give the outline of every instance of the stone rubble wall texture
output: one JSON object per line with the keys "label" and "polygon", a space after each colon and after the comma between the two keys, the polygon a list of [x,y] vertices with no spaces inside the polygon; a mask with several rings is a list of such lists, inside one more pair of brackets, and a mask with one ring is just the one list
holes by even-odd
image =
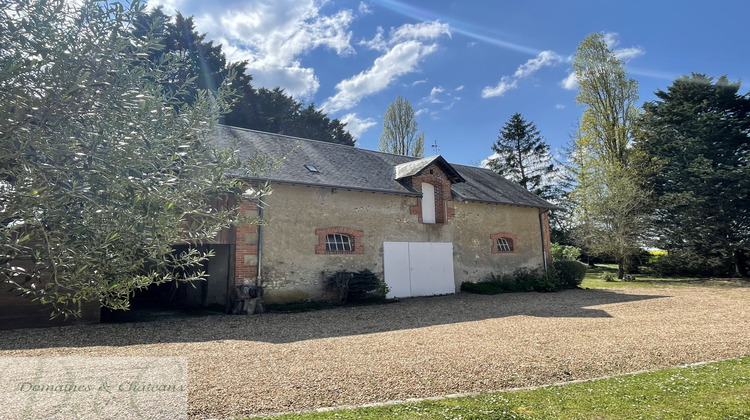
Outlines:
{"label": "stone rubble wall texture", "polygon": [[[514,206],[479,203],[466,203],[451,199],[440,186],[450,186],[447,180],[426,180],[414,178],[415,183],[429,182],[436,186],[436,199],[442,202],[444,223],[420,224],[421,211],[413,211],[421,205],[419,197],[341,190],[343,189],[283,185],[275,184],[273,194],[265,198],[264,218],[268,224],[263,226],[262,283],[265,289],[264,297],[268,303],[318,299],[324,296],[324,279],[336,271],[356,271],[368,269],[383,279],[383,242],[452,242],[454,247],[454,271],[456,290],[463,281],[479,281],[494,273],[511,272],[520,267],[536,267],[542,264],[541,238],[539,228],[538,209]],[[235,284],[241,284],[244,280],[254,282],[257,274],[257,226],[239,226],[237,230],[237,250]],[[357,239],[365,251],[361,254],[315,254],[320,245],[318,232],[331,228],[344,228],[363,232]],[[491,252],[493,243],[492,234],[507,232],[517,236],[516,252],[496,254]],[[243,208],[244,211],[257,214],[257,208]]]}

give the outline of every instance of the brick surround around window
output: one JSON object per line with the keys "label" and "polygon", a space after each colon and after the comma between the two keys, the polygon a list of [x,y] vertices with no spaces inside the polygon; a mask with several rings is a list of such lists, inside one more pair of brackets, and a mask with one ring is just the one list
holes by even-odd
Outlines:
{"label": "brick surround around window", "polygon": [[[451,218],[455,217],[455,209],[452,204],[451,183],[445,173],[437,165],[433,164],[426,168],[418,175],[410,177],[411,186],[418,191],[422,192],[422,183],[427,183],[433,185],[435,192],[435,224],[445,223]],[[422,199],[418,197],[416,205],[410,206],[410,214],[418,216],[419,223],[423,224],[422,215]]]}
{"label": "brick surround around window", "polygon": [[[510,254],[518,252],[518,236],[508,233],[503,232],[490,235],[492,242],[491,254]],[[505,238],[512,243],[512,250],[508,251],[502,250],[498,247],[498,238]]]}
{"label": "brick surround around window", "polygon": [[[318,243],[315,247],[315,254],[338,255],[343,254],[356,255],[360,255],[364,254],[364,247],[362,243],[362,238],[364,234],[364,231],[343,227],[328,227],[330,228],[316,229],[315,233],[318,237]],[[352,251],[326,251],[326,237],[330,234],[340,234],[349,236],[352,244]]]}

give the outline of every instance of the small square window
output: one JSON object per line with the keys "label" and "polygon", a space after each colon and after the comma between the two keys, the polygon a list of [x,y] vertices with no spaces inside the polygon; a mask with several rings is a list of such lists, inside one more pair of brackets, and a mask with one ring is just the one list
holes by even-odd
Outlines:
{"label": "small square window", "polygon": [[329,252],[349,252],[353,251],[351,238],[347,235],[341,234],[328,234],[326,237],[326,251]]}
{"label": "small square window", "polygon": [[307,169],[308,169],[308,171],[315,173],[319,173],[318,169],[313,165],[311,164],[307,164],[303,166]]}

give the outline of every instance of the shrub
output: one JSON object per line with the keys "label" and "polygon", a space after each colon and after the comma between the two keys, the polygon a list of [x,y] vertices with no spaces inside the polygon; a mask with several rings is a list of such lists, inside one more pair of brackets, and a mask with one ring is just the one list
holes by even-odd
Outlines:
{"label": "shrub", "polygon": [[358,272],[339,271],[328,277],[326,281],[326,288],[334,303],[338,304],[383,301],[388,291],[388,286],[369,270],[363,270]]}
{"label": "shrub", "polygon": [[555,243],[551,243],[551,253],[554,260],[557,261],[567,260],[576,261],[580,258],[581,254],[581,249],[573,246],[563,245]]}
{"label": "shrub", "polygon": [[606,273],[602,273],[601,278],[606,282],[613,282],[617,281],[617,277],[613,273],[609,272],[604,272]]}
{"label": "shrub", "polygon": [[649,256],[647,262],[648,265],[652,265],[656,263],[662,258],[666,257],[669,253],[665,250],[650,250],[652,251],[648,251]]}
{"label": "shrub", "polygon": [[520,289],[526,291],[550,292],[557,291],[559,288],[553,275],[548,279],[543,268],[519,268],[513,272],[512,276],[515,282]]}
{"label": "shrub", "polygon": [[708,252],[698,252],[694,250],[684,249],[680,250],[671,250],[665,255],[660,255],[650,267],[657,275],[664,276],[696,276],[717,277],[730,275],[734,274],[734,268],[732,264],[727,262],[731,260],[731,256],[725,255],[719,252],[712,253]]}
{"label": "shrub", "polygon": [[460,289],[461,291],[470,293],[490,295],[498,294],[506,291],[508,291],[496,284],[488,281],[478,282],[476,283],[466,281],[461,284]]}
{"label": "shrub", "polygon": [[469,293],[488,294],[495,294],[505,292],[532,291],[545,292],[551,292],[559,290],[559,286],[553,273],[547,278],[543,268],[520,268],[509,274],[494,274],[490,275],[489,279],[478,283],[466,282],[462,283],[461,290]]}
{"label": "shrub", "polygon": [[581,262],[568,260],[563,260],[559,261],[554,261],[553,265],[557,280],[562,287],[575,288],[580,285],[585,275],[587,268],[587,266]]}

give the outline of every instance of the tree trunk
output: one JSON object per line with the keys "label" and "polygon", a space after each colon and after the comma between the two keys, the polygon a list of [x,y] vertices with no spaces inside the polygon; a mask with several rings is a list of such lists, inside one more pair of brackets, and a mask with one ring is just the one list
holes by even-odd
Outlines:
{"label": "tree trunk", "polygon": [[618,263],[618,279],[621,280],[623,279],[625,274],[624,265],[625,265],[623,260],[619,260]]}
{"label": "tree trunk", "polygon": [[746,251],[743,249],[736,249],[734,253],[735,269],[737,275],[741,277],[749,277],[748,270],[748,259]]}

